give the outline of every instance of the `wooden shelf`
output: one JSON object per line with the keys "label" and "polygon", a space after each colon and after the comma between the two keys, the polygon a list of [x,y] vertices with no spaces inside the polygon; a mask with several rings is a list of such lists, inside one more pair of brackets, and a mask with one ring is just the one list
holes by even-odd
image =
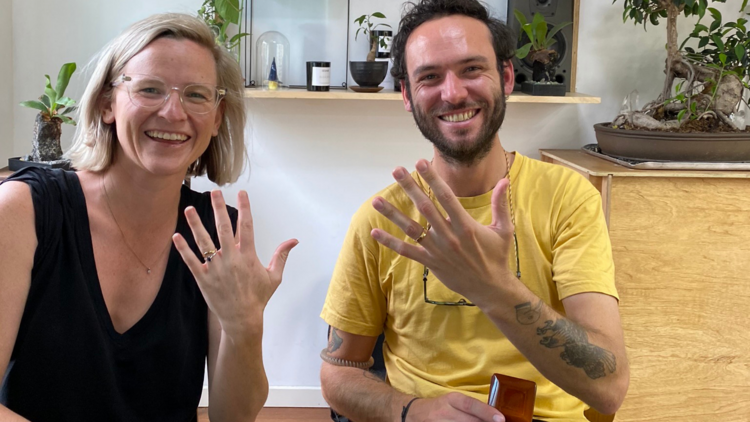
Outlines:
{"label": "wooden shelf", "polygon": [[[243,95],[247,98],[264,99],[270,98],[281,99],[310,99],[333,100],[361,100],[402,101],[402,93],[385,89],[377,93],[359,93],[349,90],[333,90],[326,92],[311,92],[304,89],[289,89],[274,91],[270,91],[254,88],[246,88]],[[566,104],[600,104],[601,98],[579,93],[569,93],[563,97],[533,96],[521,93],[512,93],[508,99],[507,103],[543,103]]]}

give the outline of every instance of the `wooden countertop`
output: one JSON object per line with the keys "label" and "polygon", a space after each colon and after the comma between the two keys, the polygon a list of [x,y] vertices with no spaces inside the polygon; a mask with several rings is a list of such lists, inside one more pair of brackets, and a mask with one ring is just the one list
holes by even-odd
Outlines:
{"label": "wooden countertop", "polygon": [[541,149],[540,154],[571,167],[583,173],[586,173],[592,176],[605,177],[610,175],[620,177],[653,177],[686,178],[750,178],[750,171],[738,171],[734,170],[718,171],[674,170],[645,170],[628,168],[603,159],[598,158],[581,150],[563,149]]}
{"label": "wooden countertop", "polygon": [[13,173],[15,172],[8,170],[8,167],[3,167],[5,168],[0,168],[0,181],[4,180],[8,177]]}

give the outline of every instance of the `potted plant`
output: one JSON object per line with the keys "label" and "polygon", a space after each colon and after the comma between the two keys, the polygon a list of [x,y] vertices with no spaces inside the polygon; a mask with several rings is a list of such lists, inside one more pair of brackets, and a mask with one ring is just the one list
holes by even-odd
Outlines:
{"label": "potted plant", "polygon": [[[239,48],[241,40],[251,34],[242,32],[241,13],[245,5],[245,0],[205,0],[198,12],[198,16],[203,19],[215,34],[217,44],[221,45],[235,57],[239,63],[241,53]],[[231,24],[238,25],[238,33],[234,35],[230,38],[226,32]]]}
{"label": "potted plant", "polygon": [[554,80],[555,70],[560,63],[560,55],[553,47],[556,42],[555,35],[565,27],[572,24],[572,22],[562,22],[550,29],[548,24],[541,13],[535,13],[531,22],[527,21],[526,17],[518,10],[514,10],[515,17],[521,26],[520,38],[527,43],[517,49],[516,56],[519,60],[527,59],[532,65],[532,81],[524,81],[521,86],[522,92],[532,95],[557,96],[564,96],[566,92],[565,85]]}
{"label": "potted plant", "polygon": [[55,87],[52,87],[50,76],[46,74],[46,86],[43,95],[37,100],[25,101],[20,103],[21,106],[30,108],[40,111],[36,116],[31,155],[24,157],[9,158],[9,170],[15,170],[30,166],[69,168],[69,161],[62,158],[62,150],[60,142],[62,123],[74,125],[77,123],[68,115],[76,110],[75,101],[64,96],[65,91],[72,75],[76,69],[76,63],[66,63],[60,69]]}
{"label": "potted plant", "polygon": [[378,46],[387,47],[386,41],[382,38],[375,35],[374,32],[380,27],[392,28],[389,24],[371,22],[373,18],[386,19],[385,15],[379,12],[373,12],[375,13],[363,15],[353,21],[359,25],[355,35],[355,41],[361,31],[368,40],[369,52],[365,61],[350,61],[349,64],[352,78],[360,86],[351,88],[356,91],[378,91],[382,89],[379,85],[385,78],[388,70],[388,61],[375,61]]}
{"label": "potted plant", "polygon": [[[742,162],[750,160],[750,128],[745,125],[744,114],[740,110],[750,89],[750,35],[745,18],[725,22],[719,10],[708,6],[710,0],[624,0],[623,21],[631,20],[646,27],[650,24],[655,26],[666,19],[666,51],[665,80],[661,94],[638,111],[635,106],[627,105],[612,122],[595,125],[597,140],[603,153],[630,158],[650,160]],[[692,31],[682,43],[678,43],[677,22],[681,14],[686,17],[699,16]],[[743,0],[739,13],[744,14],[749,0]],[[711,23],[707,25],[701,22],[706,15],[711,17]],[[697,47],[687,46],[689,41],[697,42]],[[635,103],[634,93],[626,104]]]}

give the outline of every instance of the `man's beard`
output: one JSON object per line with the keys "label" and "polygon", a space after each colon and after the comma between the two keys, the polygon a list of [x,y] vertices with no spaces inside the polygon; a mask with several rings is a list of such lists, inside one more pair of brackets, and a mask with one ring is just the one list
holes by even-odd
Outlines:
{"label": "man's beard", "polygon": [[[407,91],[409,99],[412,104],[415,122],[425,138],[432,142],[442,157],[447,161],[466,166],[472,165],[486,156],[490,152],[494,138],[501,126],[505,115],[505,98],[502,88],[494,94],[494,106],[491,110],[487,101],[445,106],[433,112],[429,115],[411,100],[411,93]],[[435,119],[437,115],[468,108],[478,108],[487,115],[483,116],[484,122],[476,138],[470,141],[464,141],[456,142],[449,139],[442,133]],[[468,134],[468,130],[453,131],[453,134],[463,138]]]}

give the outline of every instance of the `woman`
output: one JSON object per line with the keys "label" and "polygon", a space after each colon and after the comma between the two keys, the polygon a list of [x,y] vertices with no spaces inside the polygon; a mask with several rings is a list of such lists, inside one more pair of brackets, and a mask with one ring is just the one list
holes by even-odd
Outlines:
{"label": "woman", "polygon": [[0,374],[5,374],[0,392],[0,421],[194,421],[202,389],[205,359],[208,363],[211,421],[254,420],[267,398],[268,385],[260,355],[264,307],[279,284],[287,255],[298,242],[290,239],[278,247],[268,268],[263,268],[254,250],[253,225],[247,193],[238,194],[238,211],[226,206],[220,191],[199,194],[181,185],[186,175],[203,175],[220,185],[237,180],[246,158],[243,135],[245,122],[241,74],[236,62],[215,44],[211,31],[200,19],[180,14],[163,14],[135,23],[104,49],[81,103],[79,129],[69,155],[77,172],[29,169],[16,173],[0,186],[0,259]]}

